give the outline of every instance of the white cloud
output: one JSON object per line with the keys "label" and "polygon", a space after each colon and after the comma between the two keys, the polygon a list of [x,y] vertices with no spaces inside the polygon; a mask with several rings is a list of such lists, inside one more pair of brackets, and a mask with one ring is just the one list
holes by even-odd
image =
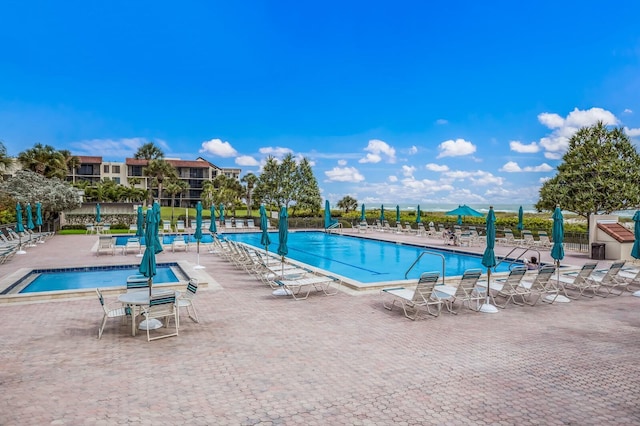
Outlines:
{"label": "white cloud", "polygon": [[633,112],[632,110],[627,108],[627,109],[624,110],[623,113],[628,114],[632,114]]}
{"label": "white cloud", "polygon": [[398,181],[398,179],[395,175],[391,175],[388,177],[388,181],[394,183]]}
{"label": "white cloud", "polygon": [[540,139],[538,143],[545,151],[544,156],[548,159],[556,160],[561,158],[568,148],[569,139],[582,127],[594,125],[600,120],[606,125],[615,125],[619,124],[619,120],[610,112],[601,108],[592,108],[588,110],[580,110],[576,108],[564,119],[557,114],[549,113],[542,113],[538,115],[540,123],[553,130],[552,133]]}
{"label": "white cloud", "polygon": [[414,172],[416,171],[416,167],[412,166],[403,165],[402,168],[402,172],[405,177],[412,177]]}
{"label": "white cloud", "polygon": [[440,165],[433,163],[428,163],[425,167],[427,170],[435,172],[444,172],[449,171],[449,167],[445,165]]}
{"label": "white cloud", "polygon": [[255,159],[253,157],[244,155],[245,156],[240,156],[235,159],[235,163],[240,166],[258,166],[260,163]]}
{"label": "white cloud", "polygon": [[328,177],[328,181],[333,182],[360,182],[365,179],[363,175],[359,173],[357,169],[353,167],[335,167],[331,170],[325,171],[325,175]]}
{"label": "white cloud", "polygon": [[540,148],[536,142],[533,142],[529,144],[524,144],[518,141],[511,141],[510,144],[510,149],[513,151],[520,153],[535,153],[539,152]]}
{"label": "white cloud", "polygon": [[264,155],[270,155],[276,158],[280,159],[284,157],[284,156],[288,154],[292,154],[293,152],[291,149],[282,147],[264,147],[259,149],[259,152]]}
{"label": "white cloud", "polygon": [[448,120],[444,119],[437,119],[435,123],[438,125],[444,125],[448,124]]}
{"label": "white cloud", "polygon": [[[94,139],[81,141],[70,144],[73,148],[74,155],[102,156],[109,158],[123,158],[132,157],[138,149],[138,148],[146,143],[150,142],[149,138],[123,138],[121,139]],[[166,154],[169,150],[169,145],[163,140],[155,139],[150,141],[163,150]]]}
{"label": "white cloud", "polygon": [[635,137],[640,136],[640,128],[632,128],[624,127],[624,132],[630,137]]}
{"label": "white cloud", "polygon": [[237,151],[233,148],[229,142],[218,139],[212,139],[202,143],[201,148],[199,151],[201,153],[206,153],[217,156],[222,157],[232,157],[237,155]]}
{"label": "white cloud", "polygon": [[414,145],[413,147],[412,145],[408,152],[410,154],[408,155],[413,155],[417,153],[418,152],[418,148]]}
{"label": "white cloud", "polygon": [[345,160],[338,160],[338,165],[342,167],[346,166],[347,165],[347,161]]}
{"label": "white cloud", "polygon": [[468,155],[474,153],[477,147],[470,142],[463,139],[457,139],[455,140],[448,140],[441,143],[438,147],[441,152],[436,158],[451,157]]}
{"label": "white cloud", "polygon": [[467,180],[475,185],[485,185],[489,184],[496,185],[501,185],[504,183],[504,179],[493,175],[492,173],[480,170],[472,171],[457,170],[443,173],[443,182],[463,181]]}
{"label": "white cloud", "polygon": [[498,170],[505,172],[510,172],[508,173],[517,172],[549,172],[554,169],[547,163],[543,163],[537,166],[528,166],[521,168],[516,162],[510,161],[501,166],[503,167]]}
{"label": "white cloud", "polygon": [[381,161],[383,156],[386,156],[386,161],[393,164],[396,160],[395,155],[395,149],[385,142],[381,140],[373,139],[368,142],[368,146],[364,150],[368,152],[365,158],[358,161],[361,163],[376,163]]}

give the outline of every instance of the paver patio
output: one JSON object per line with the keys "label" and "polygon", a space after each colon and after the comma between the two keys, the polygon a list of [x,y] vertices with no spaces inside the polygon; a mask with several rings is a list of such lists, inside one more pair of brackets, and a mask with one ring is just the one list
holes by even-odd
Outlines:
{"label": "paver patio", "polygon": [[[315,425],[464,424],[640,424],[640,308],[640,299],[627,294],[618,297],[583,299],[564,304],[509,307],[493,315],[461,310],[457,317],[443,312],[440,317],[408,321],[399,310],[385,311],[378,293],[345,294],[328,297],[313,293],[306,302],[271,296],[271,289],[217,256],[201,252],[200,261],[223,289],[202,289],[195,298],[201,322],[196,325],[183,314],[179,336],[147,343],[144,332],[132,338],[129,327],[116,320],[108,323],[102,340],[96,339],[101,312],[96,296],[43,303],[0,303],[2,326],[0,353],[0,425],[91,424]],[[25,266],[140,262],[134,256],[94,256],[90,251],[96,236],[58,236],[0,266],[1,276]],[[195,253],[161,253],[159,260],[189,259],[195,264]]]}

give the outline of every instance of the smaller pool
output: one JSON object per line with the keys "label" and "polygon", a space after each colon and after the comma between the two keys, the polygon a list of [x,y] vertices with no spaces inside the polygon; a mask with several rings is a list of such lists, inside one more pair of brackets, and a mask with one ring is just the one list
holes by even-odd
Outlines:
{"label": "smaller pool", "polygon": [[[41,270],[34,269],[15,284],[3,292],[4,295],[14,288],[18,289],[24,283],[25,287],[17,292],[22,293],[29,293],[53,291],[85,289],[125,286],[127,277],[139,273],[138,266],[127,265],[118,267],[95,267],[52,269]],[[153,279],[153,283],[176,283],[180,281],[172,266],[177,267],[177,264],[158,264],[157,273]]]}
{"label": "smaller pool", "polygon": [[[173,241],[177,238],[183,239],[186,242],[195,244],[197,241],[192,234],[172,234],[168,235],[162,235],[162,245],[171,245]],[[127,242],[130,238],[139,238],[134,236],[115,236],[115,246],[125,246]],[[208,244],[213,242],[213,237],[209,234],[205,234],[200,241],[201,244]],[[140,236],[140,241],[141,245],[145,246],[145,238]]]}

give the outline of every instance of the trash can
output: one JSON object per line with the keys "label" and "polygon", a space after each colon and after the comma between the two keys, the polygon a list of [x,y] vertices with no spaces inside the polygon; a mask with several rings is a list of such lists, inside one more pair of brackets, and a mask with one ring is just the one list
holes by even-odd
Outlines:
{"label": "trash can", "polygon": [[605,246],[607,246],[603,243],[592,243],[591,246],[591,259],[598,260],[604,260],[605,258]]}

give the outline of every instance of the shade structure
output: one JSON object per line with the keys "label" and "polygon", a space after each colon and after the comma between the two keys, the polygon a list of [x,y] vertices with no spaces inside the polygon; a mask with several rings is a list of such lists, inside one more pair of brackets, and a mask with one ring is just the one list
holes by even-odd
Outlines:
{"label": "shade structure", "polygon": [[146,247],[139,267],[139,272],[144,276],[148,278],[149,294],[151,297],[153,278],[156,274],[156,254],[162,252],[162,246],[159,242],[158,237],[158,221],[154,204],[154,208],[147,208],[145,224],[145,243]]}
{"label": "shade structure", "polygon": [[[281,275],[284,275],[284,259],[288,252],[287,239],[288,241],[288,216],[286,207],[282,207],[280,212],[279,219],[279,243],[277,252],[281,257],[282,266]],[[278,296],[282,296],[289,295],[292,293],[285,287],[274,290],[272,294]]]}
{"label": "shade structure", "polygon": [[197,244],[197,264],[193,269],[204,269],[204,266],[199,264],[199,250],[200,242],[202,238],[202,212],[203,208],[201,202],[202,201],[198,201],[196,207],[196,227],[194,233],[194,238]]}
{"label": "shade structure", "polygon": [[462,216],[462,217],[466,216],[477,217],[483,217],[485,216],[481,213],[466,205],[462,205],[454,209],[445,213],[447,215],[458,216]]}
{"label": "shade structure", "polygon": [[32,216],[32,209],[30,203],[28,203],[26,207],[26,228],[30,230],[34,229],[35,227]]}
{"label": "shade structure", "polygon": [[400,208],[398,204],[396,207],[396,223],[399,223],[400,221]]}
{"label": "shade structure", "polygon": [[224,213],[224,205],[221,203],[219,206],[220,215],[219,219],[221,224],[223,224],[225,220]]}
{"label": "shade structure", "polygon": [[495,267],[497,263],[494,252],[496,232],[495,225],[495,214],[492,206],[491,206],[486,218],[486,247],[482,259],[482,265],[487,268],[487,291],[485,303],[481,306],[480,311],[487,313],[497,313],[497,308],[490,304],[489,294],[490,288],[490,284],[491,268]]}
{"label": "shade structure", "polygon": [[416,223],[421,223],[421,212],[420,205],[417,206],[416,217]]}
{"label": "shade structure", "polygon": [[268,220],[266,210],[264,205],[260,205],[260,228],[262,232],[261,237],[261,244],[265,249],[268,254],[268,248],[270,243],[270,239],[268,231]]}
{"label": "shade structure", "polygon": [[210,207],[210,214],[211,218],[209,230],[212,234],[217,232],[216,220],[215,213],[215,205],[212,204]]}
{"label": "shade structure", "polygon": [[[640,259],[640,210],[637,210],[633,216],[634,224],[634,234],[635,240],[631,252],[631,256],[636,259]],[[640,290],[633,292],[634,296],[640,297]]]}
{"label": "shade structure", "polygon": [[385,220],[384,211],[384,205],[381,205],[380,221],[383,222]]}
{"label": "shade structure", "polygon": [[330,205],[329,200],[325,200],[324,220],[324,225],[325,229],[329,228],[332,224],[331,217]]}
{"label": "shade structure", "polygon": [[461,214],[460,216],[459,214],[456,222],[458,225],[462,225],[463,222]]}
{"label": "shade structure", "polygon": [[365,204],[362,204],[361,207],[361,216],[360,221],[362,222],[366,220],[365,208]]}
{"label": "shade structure", "polygon": [[523,220],[523,207],[521,206],[519,207],[518,216],[518,221],[517,228],[518,230],[522,230],[524,229]]}
{"label": "shade structure", "polygon": [[137,211],[136,232],[135,236],[140,237],[144,236],[144,218],[143,213],[142,206],[138,206]]}
{"label": "shade structure", "polygon": [[99,203],[97,203],[96,206],[96,212],[95,221],[98,223],[102,222],[101,221],[101,208]]}

